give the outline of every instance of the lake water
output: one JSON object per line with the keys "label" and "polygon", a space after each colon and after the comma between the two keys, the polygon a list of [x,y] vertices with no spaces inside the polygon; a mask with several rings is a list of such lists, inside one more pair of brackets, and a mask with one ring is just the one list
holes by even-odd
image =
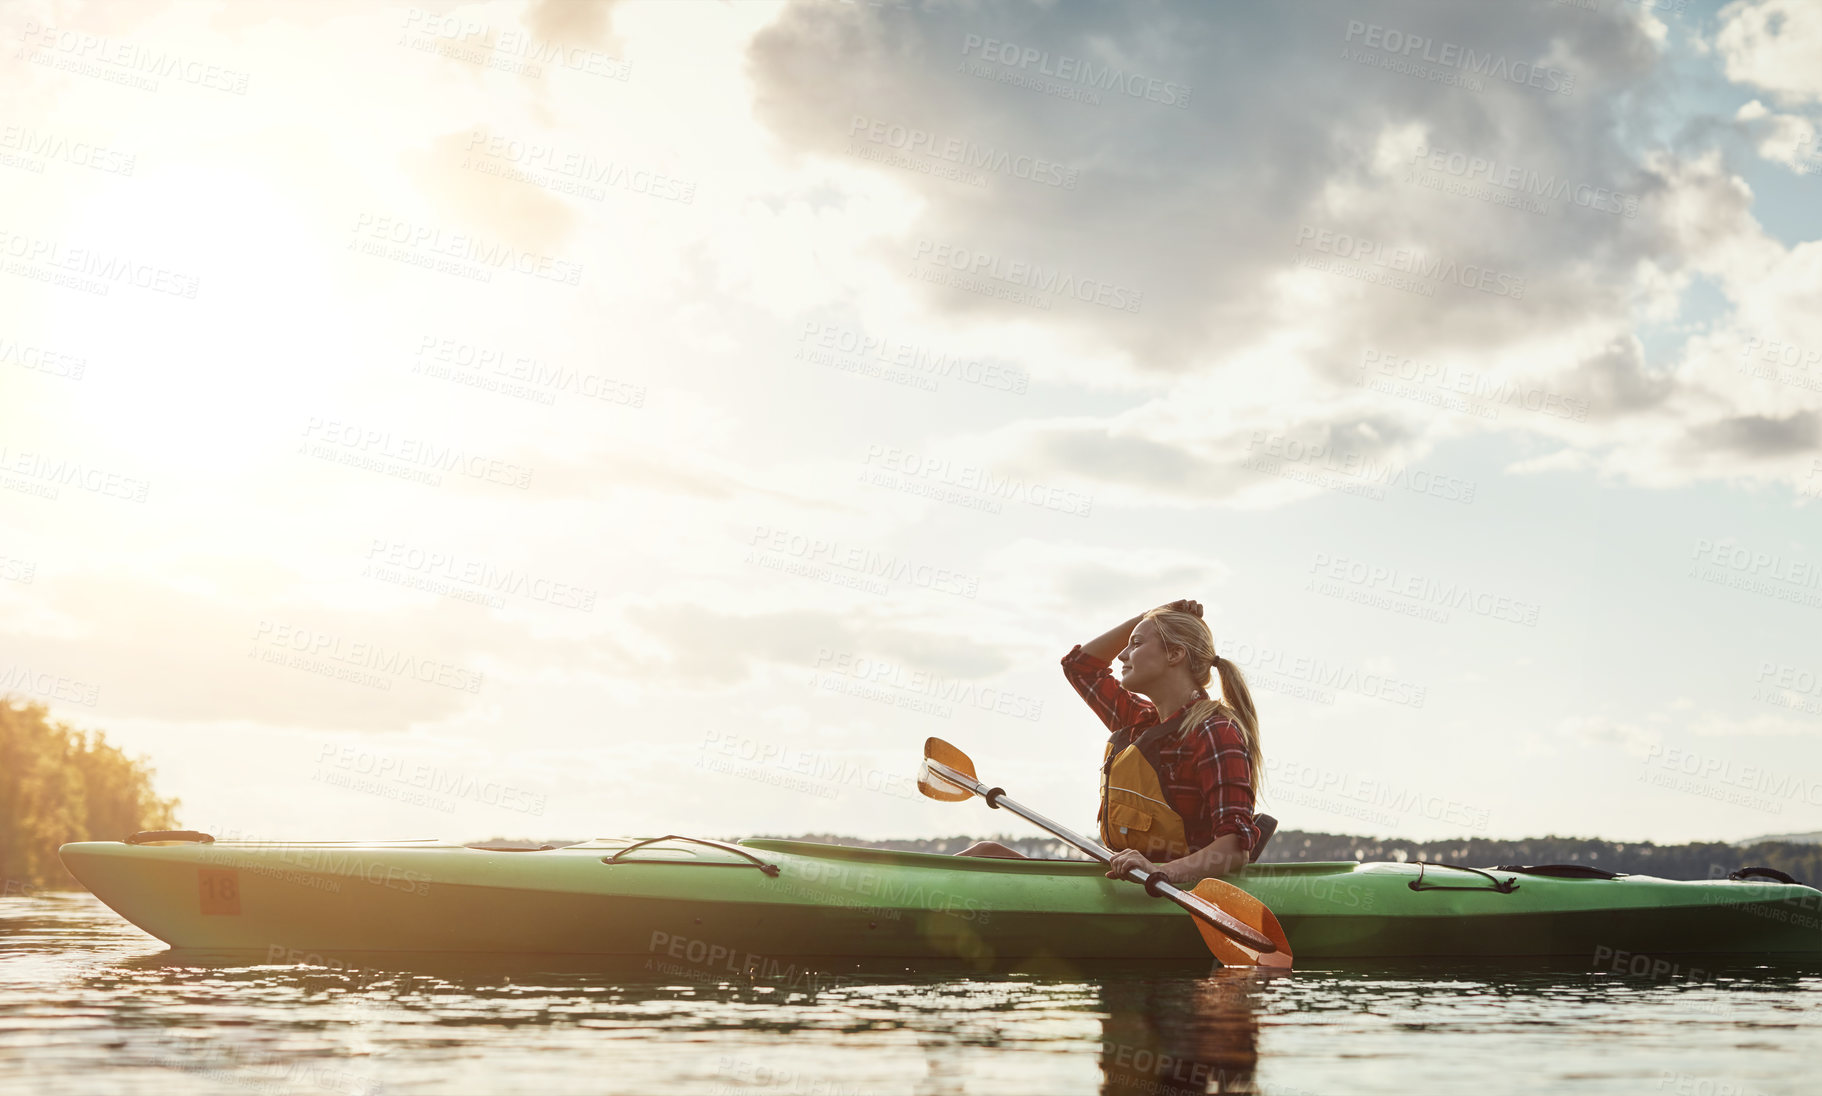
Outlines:
{"label": "lake water", "polygon": [[810,1096],[886,1093],[1102,1094],[1132,1096],[1195,1092],[1346,1093],[1659,1093],[1668,1096],[1741,1096],[1816,1092],[1822,1044],[1822,968],[1744,966],[1638,974],[1475,963],[1304,969],[1279,975],[1185,967],[1027,972],[783,969],[758,979],[535,958],[452,961],[415,958],[215,955],[173,952],[81,892],[0,899],[0,1091],[41,1094],[458,1093],[699,1093]]}

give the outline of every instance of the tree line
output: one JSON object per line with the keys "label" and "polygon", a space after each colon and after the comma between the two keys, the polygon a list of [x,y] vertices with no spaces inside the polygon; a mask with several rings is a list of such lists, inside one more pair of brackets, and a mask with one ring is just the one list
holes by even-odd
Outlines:
{"label": "tree line", "polygon": [[1479,867],[1502,865],[1576,864],[1627,874],[1642,874],[1671,879],[1704,879],[1722,877],[1741,866],[1773,867],[1807,883],[1822,883],[1822,844],[1765,841],[1742,846],[1721,842],[1703,842],[1673,845],[1608,841],[1592,838],[1547,836],[1514,840],[1471,838],[1424,842],[1292,830],[1279,832],[1268,845],[1262,861],[1432,861]]}
{"label": "tree line", "polygon": [[[1272,838],[1260,860],[1264,862],[1355,861],[1430,861],[1471,866],[1577,864],[1625,874],[1644,874],[1670,879],[1715,879],[1743,866],[1772,867],[1811,885],[1822,884],[1822,844],[1768,841],[1738,846],[1719,841],[1672,845],[1609,842],[1601,839],[1553,836],[1515,840],[1472,838],[1425,842],[1285,829]],[[827,834],[810,834],[791,839],[907,851],[954,854],[977,839],[963,836],[941,838],[870,840]],[[1076,850],[1055,838],[998,835],[992,838],[1030,857],[1085,859]]]}
{"label": "tree line", "polygon": [[160,799],[153,790],[151,770],[143,760],[129,758],[107,742],[101,731],[86,731],[49,718],[44,704],[0,697],[0,884],[4,895],[28,894],[33,888],[77,886],[56,857],[60,844],[82,840],[120,840],[139,830],[172,828],[177,799]]}

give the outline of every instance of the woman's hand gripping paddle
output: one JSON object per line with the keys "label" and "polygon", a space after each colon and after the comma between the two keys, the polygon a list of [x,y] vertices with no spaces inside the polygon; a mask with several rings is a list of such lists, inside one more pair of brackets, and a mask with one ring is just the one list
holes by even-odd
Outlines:
{"label": "woman's hand gripping paddle", "polygon": [[[1292,953],[1276,917],[1254,896],[1220,879],[1205,879],[1187,893],[1162,880],[1151,880],[1134,868],[1127,878],[1145,885],[1148,893],[1169,899],[1191,913],[1210,952],[1226,966],[1291,967]],[[934,736],[926,741],[924,762],[919,777],[919,790],[927,797],[944,801],[962,801],[979,794],[992,806],[1008,809],[1078,849],[1102,864],[1110,864],[1112,852],[1007,798],[1003,789],[987,787],[976,778],[973,763],[964,752]]]}

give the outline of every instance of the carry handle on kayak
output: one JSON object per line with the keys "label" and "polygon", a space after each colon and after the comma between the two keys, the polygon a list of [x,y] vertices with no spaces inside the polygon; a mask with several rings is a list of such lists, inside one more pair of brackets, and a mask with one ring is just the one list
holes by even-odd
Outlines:
{"label": "carry handle on kayak", "polygon": [[[736,845],[720,841],[676,835],[668,835],[661,837],[642,840],[629,845],[602,859],[603,864],[616,865],[636,864],[643,865],[660,865],[702,867],[730,867],[735,868],[756,867],[769,877],[776,877],[781,873],[778,866],[761,860],[750,852]],[[708,846],[743,857],[745,863],[731,863],[706,861],[656,860],[622,859],[627,854],[637,849],[667,841],[684,841]]]}
{"label": "carry handle on kayak", "polygon": [[[1130,868],[1126,878],[1143,885],[1150,895],[1167,898],[1192,914],[1209,949],[1226,965],[1252,965],[1287,968],[1291,965],[1291,951],[1274,915],[1252,896],[1217,879],[1206,879],[1192,892],[1184,892],[1162,878],[1162,873],[1147,874]],[[962,751],[939,738],[928,738],[919,788],[928,798],[957,802],[979,794],[993,809],[1005,808],[1069,843],[1104,866],[1111,863],[1113,852],[1007,797],[1003,788],[987,786],[974,777],[972,761]],[[1249,913],[1260,923],[1256,926],[1239,919],[1217,905],[1211,896],[1217,893]]]}
{"label": "carry handle on kayak", "polygon": [[163,842],[185,842],[205,844],[212,844],[216,841],[212,835],[200,831],[186,830],[157,830],[153,831],[139,831],[127,837],[124,842],[129,845],[142,845]]}
{"label": "carry handle on kayak", "polygon": [[1745,881],[1756,877],[1769,879],[1780,883],[1803,886],[1807,886],[1781,870],[1765,866],[1751,866],[1740,868],[1730,873],[1727,878],[1731,881]]}
{"label": "carry handle on kayak", "polygon": [[1550,878],[1612,880],[1618,879],[1624,874],[1579,864],[1549,864],[1545,865],[1498,865],[1492,870],[1518,873]]}
{"label": "carry handle on kayak", "polygon": [[[1508,893],[1515,891],[1519,886],[1514,878],[1501,880],[1481,869],[1441,862],[1420,861],[1414,861],[1420,868],[1418,878],[1408,883],[1409,889],[1416,891],[1466,891]],[[1492,887],[1476,886],[1455,886],[1432,883],[1425,885],[1425,873],[1428,866],[1470,872],[1485,878],[1492,883]]]}

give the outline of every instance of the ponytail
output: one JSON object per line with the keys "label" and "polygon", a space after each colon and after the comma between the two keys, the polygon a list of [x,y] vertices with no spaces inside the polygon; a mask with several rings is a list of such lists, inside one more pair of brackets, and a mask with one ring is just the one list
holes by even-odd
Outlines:
{"label": "ponytail", "polygon": [[1218,671],[1223,705],[1231,711],[1233,720],[1241,729],[1251,771],[1255,803],[1263,783],[1264,770],[1257,711],[1244,677],[1239,667],[1230,661],[1216,656],[1213,667]]}
{"label": "ponytail", "polygon": [[1211,683],[1211,670],[1219,675],[1218,696],[1197,701],[1190,706],[1173,737],[1180,738],[1213,714],[1228,718],[1240,729],[1249,765],[1255,805],[1263,783],[1264,767],[1256,708],[1240,668],[1214,652],[1213,638],[1205,622],[1191,614],[1168,609],[1158,609],[1146,614],[1146,618],[1153,620],[1166,644],[1187,648],[1191,677],[1206,689]]}

